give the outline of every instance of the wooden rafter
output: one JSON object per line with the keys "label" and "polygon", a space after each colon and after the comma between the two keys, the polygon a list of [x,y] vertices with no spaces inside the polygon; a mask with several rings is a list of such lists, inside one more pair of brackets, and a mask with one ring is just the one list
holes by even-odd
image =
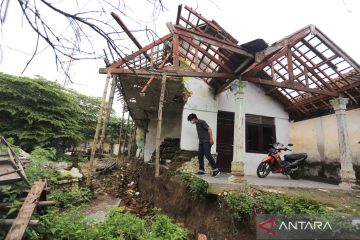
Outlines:
{"label": "wooden rafter", "polygon": [[166,72],[167,76],[189,77],[210,78],[232,78],[236,77],[232,74],[228,73],[215,73],[205,72],[189,71],[181,69],[177,70],[169,69],[158,69],[157,71],[143,70],[145,69],[137,70],[131,70],[123,68],[100,68],[98,72],[102,74],[109,70],[112,74],[121,74],[140,75],[145,76],[154,75],[158,76],[163,75],[161,74]]}

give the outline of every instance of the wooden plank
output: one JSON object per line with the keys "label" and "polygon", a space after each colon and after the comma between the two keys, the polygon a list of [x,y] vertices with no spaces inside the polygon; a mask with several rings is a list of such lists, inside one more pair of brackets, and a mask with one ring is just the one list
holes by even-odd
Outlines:
{"label": "wooden plank", "polygon": [[36,182],[35,182],[25,200],[24,203],[20,209],[16,219],[15,220],[6,237],[5,240],[17,240],[22,239],[23,236],[25,232],[26,228],[30,221],[30,219],[39,201],[40,196],[44,189],[46,185],[46,181],[38,181]]}
{"label": "wooden plank", "polygon": [[[54,201],[39,201],[37,206],[39,207],[52,206],[53,206],[57,203]],[[5,208],[13,205],[13,203],[12,202],[8,202],[4,203],[0,202],[0,208]],[[24,203],[23,201],[22,205]]]}
{"label": "wooden plank", "polygon": [[165,92],[166,88],[166,74],[165,72],[162,76],[161,89],[161,93],[159,102],[158,117],[157,127],[156,138],[156,149],[155,168],[155,176],[156,178],[159,177],[160,171],[160,148],[161,140],[162,120],[162,113],[164,101]]}
{"label": "wooden plank", "polygon": [[[14,224],[15,220],[16,219],[0,219],[0,227],[1,225],[4,226],[10,226]],[[41,221],[37,220],[30,220],[28,224],[29,227],[36,227],[39,223]]]}
{"label": "wooden plank", "polygon": [[173,36],[173,66],[176,68],[174,69],[179,69],[179,35],[175,33]]}
{"label": "wooden plank", "polygon": [[18,171],[19,174],[24,180],[28,185],[30,185],[28,181],[24,170],[21,162],[17,157],[15,153],[12,149],[10,145],[8,145],[8,151],[9,157],[11,161],[14,165],[15,169],[19,169],[21,171]]}
{"label": "wooden plank", "polygon": [[2,173],[1,172],[0,177],[3,176],[11,174],[16,173],[22,170],[18,169],[16,170],[8,171],[4,173]]}

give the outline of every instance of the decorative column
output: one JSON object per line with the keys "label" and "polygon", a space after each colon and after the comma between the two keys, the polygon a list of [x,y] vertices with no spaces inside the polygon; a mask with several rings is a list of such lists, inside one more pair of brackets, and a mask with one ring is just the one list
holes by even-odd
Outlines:
{"label": "decorative column", "polygon": [[240,80],[236,80],[230,87],[231,92],[233,92],[235,96],[235,111],[234,134],[233,156],[233,160],[231,166],[231,175],[227,181],[237,183],[245,181],[244,176],[244,161],[243,157],[244,147],[244,130],[245,132],[244,125],[244,91],[246,86],[246,82]]}
{"label": "decorative column", "polygon": [[347,127],[346,114],[346,106],[348,102],[348,98],[339,97],[339,98],[331,100],[330,99],[330,103],[334,108],[337,121],[338,137],[340,152],[340,165],[341,163],[340,177],[342,182],[350,182],[355,181],[356,177],[355,178],[355,173],[353,169],[352,158]]}

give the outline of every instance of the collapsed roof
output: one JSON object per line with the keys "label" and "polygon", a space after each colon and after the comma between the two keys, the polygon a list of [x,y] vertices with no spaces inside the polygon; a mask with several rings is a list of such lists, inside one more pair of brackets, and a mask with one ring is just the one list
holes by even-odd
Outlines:
{"label": "collapsed roof", "polygon": [[[209,20],[189,7],[180,5],[175,24],[167,23],[170,33],[156,40],[143,48],[128,31],[129,36],[140,49],[136,52],[124,57],[100,70],[101,74],[109,71],[117,76],[117,83],[134,120],[148,120],[151,114],[156,115],[160,92],[160,80],[153,80],[160,77],[164,72],[168,77],[167,91],[168,95],[164,110],[175,112],[181,111],[183,103],[184,91],[182,84],[182,77],[191,76],[201,78],[218,94],[227,89],[233,80],[238,79],[255,83],[265,89],[266,93],[280,102],[289,113],[291,119],[300,120],[330,113],[332,109],[329,100],[335,97],[343,96],[349,98],[351,107],[360,107],[360,66],[314,25],[310,25],[269,46],[261,38],[238,46],[238,41],[218,24],[215,20]],[[121,20],[117,17],[123,28],[127,30]]]}

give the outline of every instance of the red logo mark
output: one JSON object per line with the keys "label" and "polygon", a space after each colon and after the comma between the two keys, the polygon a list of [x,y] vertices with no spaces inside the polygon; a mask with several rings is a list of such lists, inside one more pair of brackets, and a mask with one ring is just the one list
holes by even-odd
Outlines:
{"label": "red logo mark", "polygon": [[[259,228],[263,229],[264,230],[268,233],[272,235],[275,235],[276,233],[272,228],[276,225],[275,222],[275,217],[272,217],[272,218],[263,222],[259,223]],[[271,225],[270,229],[268,226],[265,226],[269,224],[271,224]]]}

